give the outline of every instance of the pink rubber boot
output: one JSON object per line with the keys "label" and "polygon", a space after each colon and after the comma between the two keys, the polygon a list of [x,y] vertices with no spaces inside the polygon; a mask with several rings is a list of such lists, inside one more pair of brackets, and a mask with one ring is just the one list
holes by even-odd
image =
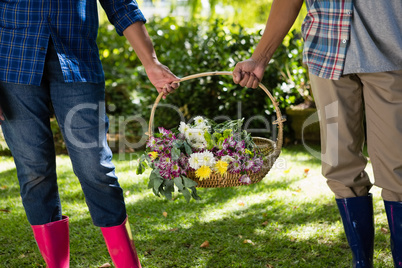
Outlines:
{"label": "pink rubber boot", "polygon": [[36,241],[42,256],[45,261],[48,268],[69,268],[69,260],[70,256],[69,243],[69,231],[68,220],[69,220],[67,216],[62,216],[62,220],[56,221],[41,225],[31,225],[34,235]]}
{"label": "pink rubber boot", "polygon": [[109,227],[100,227],[107,246],[109,253],[116,268],[141,268],[141,265],[139,261],[133,240],[131,230],[128,221],[127,217],[122,224],[117,226]]}

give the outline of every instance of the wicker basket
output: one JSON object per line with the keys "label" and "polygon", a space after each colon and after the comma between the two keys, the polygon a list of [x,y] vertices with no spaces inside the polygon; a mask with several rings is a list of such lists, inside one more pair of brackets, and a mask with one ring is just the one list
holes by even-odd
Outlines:
{"label": "wicker basket", "polygon": [[[252,184],[256,183],[262,180],[267,174],[280,154],[283,140],[283,122],[285,121],[282,117],[278,104],[275,99],[264,85],[260,83],[259,86],[268,96],[271,100],[275,108],[277,119],[274,123],[278,125],[278,133],[276,142],[269,139],[258,137],[253,137],[253,140],[258,148],[264,156],[264,160],[263,165],[259,172],[255,173],[248,173]],[[197,182],[197,188],[214,188],[248,185],[239,181],[241,174],[235,173],[227,173],[222,176],[219,174],[214,173],[207,179],[201,181],[195,177],[195,171],[186,173],[189,178]],[[191,75],[182,78],[177,82],[181,82],[201,77],[219,75],[232,75],[232,72],[223,71],[221,72],[208,72]],[[152,137],[153,124],[155,112],[157,106],[163,95],[161,92],[156,99],[152,108],[149,123],[148,135]]]}

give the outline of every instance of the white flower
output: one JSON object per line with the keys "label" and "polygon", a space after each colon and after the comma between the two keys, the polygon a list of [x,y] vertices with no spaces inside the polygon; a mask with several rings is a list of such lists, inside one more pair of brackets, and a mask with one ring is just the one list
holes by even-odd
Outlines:
{"label": "white flower", "polygon": [[185,136],[188,141],[193,141],[197,143],[201,143],[205,142],[204,133],[205,132],[201,129],[191,128],[187,128],[189,129],[185,132]]}
{"label": "white flower", "polygon": [[200,167],[201,167],[201,154],[199,153],[192,153],[189,158],[189,163],[190,167],[196,170]]}
{"label": "white flower", "polygon": [[198,116],[194,118],[195,125],[199,128],[201,128],[205,126],[205,121],[203,117],[199,116]]}
{"label": "white flower", "polygon": [[194,133],[196,141],[200,142],[204,142],[205,140],[204,134],[204,130],[200,129],[194,129]]}
{"label": "white flower", "polygon": [[186,132],[184,133],[187,140],[190,141],[194,140],[196,136],[193,130],[194,129],[188,128]]}
{"label": "white flower", "polygon": [[188,126],[185,122],[181,121],[179,127],[179,129],[180,133],[184,134],[188,131],[189,127]]}
{"label": "white flower", "polygon": [[228,163],[232,163],[230,162],[234,161],[234,158],[228,155],[224,155],[226,156],[222,156],[220,160],[224,161]]}
{"label": "white flower", "polygon": [[207,145],[206,141],[204,142],[200,142],[194,141],[196,142],[191,143],[191,146],[194,148],[201,149],[205,149]]}
{"label": "white flower", "polygon": [[213,153],[209,151],[205,151],[201,153],[201,164],[204,165],[211,167],[215,164],[215,159]]}

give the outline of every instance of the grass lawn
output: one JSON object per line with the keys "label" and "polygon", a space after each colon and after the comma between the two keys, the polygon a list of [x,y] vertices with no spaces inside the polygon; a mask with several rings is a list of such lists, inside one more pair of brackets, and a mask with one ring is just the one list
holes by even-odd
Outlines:
{"label": "grass lawn", "polygon": [[[325,180],[320,174],[320,162],[305,151],[302,146],[285,147],[276,164],[264,180],[255,185],[232,188],[206,189],[197,189],[202,200],[186,203],[183,197],[176,194],[173,202],[154,196],[151,190],[147,189],[147,173],[140,176],[135,175],[136,154],[114,157],[118,175],[125,194],[129,217],[140,260],[144,268],[151,267],[161,268],[174,267],[215,267],[219,268],[238,267],[310,267],[314,268],[331,267],[351,267],[351,256],[333,195],[327,187]],[[11,157],[0,156],[0,267],[45,267],[44,263],[37,248],[19,196],[19,188],[16,177],[16,171]],[[72,171],[68,156],[57,156],[58,166],[59,184],[64,213],[70,217],[71,267],[98,267],[111,261],[99,229],[93,225],[79,183]],[[373,188],[376,228],[374,262],[374,267],[382,268],[393,267],[388,239],[389,233],[379,189]],[[209,247],[200,247],[205,241],[209,241]],[[368,172],[372,174],[369,165]]]}

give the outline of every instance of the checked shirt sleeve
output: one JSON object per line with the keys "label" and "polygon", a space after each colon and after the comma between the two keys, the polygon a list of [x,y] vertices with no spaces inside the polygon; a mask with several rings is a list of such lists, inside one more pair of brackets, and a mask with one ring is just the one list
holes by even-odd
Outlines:
{"label": "checked shirt sleeve", "polygon": [[303,23],[302,28],[304,43],[303,61],[308,65],[309,72],[320,77],[327,79],[339,79],[342,74],[344,65],[347,47],[350,40],[350,33],[353,4],[352,0],[320,0],[322,1],[306,0],[308,13]]}
{"label": "checked shirt sleeve", "polygon": [[122,37],[124,30],[132,24],[136,22],[141,21],[146,22],[145,18],[138,6],[137,2],[134,0],[100,0],[100,2],[107,15],[110,22],[114,25],[117,32]]}

